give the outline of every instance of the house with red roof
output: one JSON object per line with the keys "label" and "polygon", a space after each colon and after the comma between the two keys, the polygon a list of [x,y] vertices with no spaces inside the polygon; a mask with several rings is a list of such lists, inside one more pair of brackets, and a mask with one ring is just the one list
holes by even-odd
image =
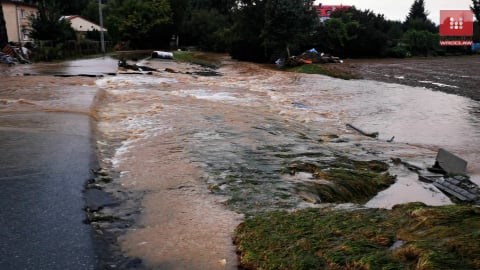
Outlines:
{"label": "house with red roof", "polygon": [[316,7],[320,21],[324,22],[330,18],[331,13],[338,9],[349,9],[353,6],[343,5],[323,5],[321,4],[317,6]]}
{"label": "house with red roof", "polygon": [[90,31],[108,32],[106,28],[102,28],[101,26],[90,21],[78,15],[71,15],[69,16],[64,16],[61,18],[70,22],[72,29],[76,32],[78,41],[79,40],[83,40],[85,37],[87,32]]}

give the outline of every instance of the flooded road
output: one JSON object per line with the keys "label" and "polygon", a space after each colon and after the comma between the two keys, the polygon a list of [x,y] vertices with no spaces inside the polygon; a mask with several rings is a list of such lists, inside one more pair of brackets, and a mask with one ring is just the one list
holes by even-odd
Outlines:
{"label": "flooded road", "polygon": [[[98,261],[91,226],[84,224],[85,214],[83,210],[85,202],[82,192],[84,184],[92,176],[90,171],[95,165],[96,160],[91,141],[91,127],[90,108],[97,90],[93,79],[77,78],[53,78],[50,74],[51,67],[71,74],[79,72],[92,71],[91,66],[84,70],[80,61],[77,69],[65,70],[62,65],[50,64],[21,65],[12,67],[0,66],[0,112],[0,148],[3,154],[0,158],[0,205],[0,269],[96,269]],[[105,60],[84,60],[83,64],[94,62],[98,65],[109,66],[111,72],[116,69],[115,60],[105,64]],[[38,76],[20,76],[26,73],[30,74],[34,73]]]}
{"label": "flooded road", "polygon": [[[400,203],[419,201],[432,205],[452,204],[451,200],[432,185],[418,181],[418,175],[401,165],[392,164],[391,159],[398,158],[423,168],[433,165],[438,148],[445,148],[469,161],[468,173],[473,181],[480,184],[480,150],[476,147],[480,141],[480,103],[468,98],[418,87],[367,80],[344,81],[323,76],[281,72],[264,66],[234,61],[225,56],[215,55],[220,67],[215,70],[196,65],[163,60],[145,60],[138,64],[158,69],[151,74],[121,74],[101,78],[36,76],[19,77],[14,74],[50,74],[65,75],[69,67],[91,72],[93,65],[82,65],[78,62],[46,64],[25,69],[19,66],[1,70],[2,94],[0,98],[2,148],[13,156],[5,156],[1,164],[10,171],[1,177],[13,187],[2,196],[14,210],[18,201],[23,205],[55,205],[54,202],[37,202],[39,189],[60,194],[58,181],[48,188],[39,180],[26,187],[28,181],[16,181],[18,175],[30,179],[45,179],[38,167],[57,172],[49,166],[57,164],[66,169],[55,175],[71,174],[76,176],[68,199],[59,195],[41,197],[80,202],[82,185],[88,176],[84,174],[91,164],[91,150],[88,146],[90,127],[93,131],[95,153],[101,166],[107,169],[115,180],[104,188],[124,203],[120,206],[102,209],[103,214],[121,220],[134,219],[134,223],[121,228],[108,222],[94,224],[95,228],[111,235],[123,254],[137,259],[130,269],[237,269],[237,258],[231,238],[234,229],[246,216],[274,209],[292,210],[305,207],[327,207],[309,188],[309,184],[317,180],[309,173],[289,174],[288,167],[299,162],[328,164],[340,156],[356,160],[379,160],[389,163],[391,173],[397,176],[397,182],[362,206],[388,208]],[[4,208],[2,213],[9,227],[2,227],[2,237],[10,241],[0,249],[13,258],[16,254],[7,247],[23,255],[36,248],[27,240],[18,240],[15,228],[31,231],[26,218]],[[347,123],[369,132],[379,132],[379,139],[367,138],[348,128]],[[42,209],[24,209],[29,216],[48,217],[48,212]],[[90,237],[90,228],[76,223],[83,239]],[[82,214],[76,202],[68,212]],[[93,265],[95,258],[87,256],[86,269]],[[61,151],[72,156],[50,157]],[[87,242],[85,253],[92,254],[91,244]],[[66,164],[72,160],[75,169]],[[359,207],[349,204],[338,207]]]}
{"label": "flooded road", "polygon": [[[143,194],[139,208],[141,215],[137,223],[118,239],[121,246],[129,256],[142,258],[147,268],[174,269],[236,269],[236,259],[230,238],[233,231],[244,215],[275,209],[294,209],[304,207],[323,207],[305,200],[312,197],[308,183],[316,180],[311,174],[305,173],[291,175],[285,172],[288,166],[297,162],[331,162],[335,157],[344,156],[357,160],[380,160],[391,164],[391,173],[397,175],[397,182],[367,203],[367,207],[390,208],[396,204],[417,201],[433,205],[451,204],[451,200],[432,185],[418,181],[418,175],[401,166],[390,163],[391,158],[400,158],[423,168],[433,165],[437,150],[442,146],[469,161],[468,171],[473,181],[480,182],[479,150],[475,147],[480,141],[480,129],[478,115],[479,103],[468,98],[433,91],[429,89],[365,80],[345,81],[318,75],[286,73],[253,64],[237,62],[223,56],[218,72],[222,76],[199,76],[194,74],[208,74],[199,66],[152,59],[139,64],[159,69],[151,75],[128,74],[100,79],[96,83],[101,89],[95,111],[99,134],[97,142],[101,163],[119,174],[118,182],[123,188]],[[379,140],[365,137],[345,126],[350,123],[369,132],[380,132]]]}

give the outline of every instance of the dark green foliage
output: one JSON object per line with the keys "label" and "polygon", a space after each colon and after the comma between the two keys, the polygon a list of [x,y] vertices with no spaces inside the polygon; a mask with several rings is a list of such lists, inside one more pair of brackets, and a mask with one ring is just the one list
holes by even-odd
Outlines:
{"label": "dark green foliage", "polygon": [[165,0],[110,0],[105,11],[106,15],[107,29],[112,30],[112,37],[119,40],[130,42],[132,48],[145,48],[166,47],[170,41],[170,37],[173,31],[173,27],[172,14],[169,1]]}
{"label": "dark green foliage", "polygon": [[415,0],[411,7],[408,15],[405,21],[405,29],[410,30],[412,29],[420,31],[428,31],[434,33],[439,31],[436,26],[432,21],[428,19],[428,13],[425,9],[425,5],[424,0]]}
{"label": "dark green foliage", "polygon": [[236,59],[251,61],[262,62],[268,59],[268,57],[262,45],[262,41],[261,34],[263,30],[264,2],[262,1],[254,5],[246,5],[232,13],[233,19],[233,24],[229,32],[228,39],[228,46],[227,48],[231,56]]}
{"label": "dark green foliage", "polygon": [[32,30],[30,35],[33,39],[40,40],[46,40],[51,41],[55,44],[64,42],[68,40],[75,40],[75,34],[68,21],[60,19],[63,14],[62,6],[59,0],[46,0],[44,1],[40,1],[38,7],[39,11],[38,16],[32,16],[30,19]]}
{"label": "dark green foliage", "polygon": [[[395,37],[389,37],[388,34],[395,24],[386,20],[383,15],[378,15],[369,10],[361,11],[354,7],[347,10],[338,10],[332,13],[332,18],[338,18],[343,24],[342,28],[346,28],[346,38],[344,42],[344,47],[342,56],[354,57],[375,56],[382,56],[388,48],[388,46],[395,42]],[[323,34],[318,36],[319,40],[319,47],[324,50],[328,49],[328,44],[328,40],[323,40]],[[329,22],[327,21],[323,26],[324,28],[328,27]]]}
{"label": "dark green foliage", "polygon": [[472,0],[472,6],[470,7],[474,14],[476,18],[477,22],[480,22],[480,0]]}
{"label": "dark green foliage", "polygon": [[262,34],[263,45],[266,51],[272,56],[272,60],[279,57],[290,57],[291,53],[300,53],[302,48],[313,34],[316,20],[318,22],[316,11],[313,7],[313,1],[307,0],[267,0],[265,7],[265,21]]}
{"label": "dark green foliage", "polygon": [[406,32],[403,36],[403,40],[407,47],[410,52],[414,55],[420,55],[425,56],[434,55],[439,48],[439,36],[428,31],[424,30],[420,31],[412,29]]}
{"label": "dark green foliage", "polygon": [[229,18],[215,9],[200,9],[192,12],[189,19],[183,23],[182,32],[182,37],[188,38],[187,42],[190,44],[195,44],[203,50],[220,52],[225,51],[225,32],[228,30],[224,27],[229,24]]}

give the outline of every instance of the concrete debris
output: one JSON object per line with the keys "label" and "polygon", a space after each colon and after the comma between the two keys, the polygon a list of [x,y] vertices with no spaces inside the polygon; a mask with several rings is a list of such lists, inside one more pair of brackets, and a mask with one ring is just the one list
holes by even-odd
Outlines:
{"label": "concrete debris", "polygon": [[429,168],[429,171],[440,173],[451,174],[457,174],[466,175],[467,161],[451,153],[444,149],[439,149],[437,154],[435,163],[433,167]]}

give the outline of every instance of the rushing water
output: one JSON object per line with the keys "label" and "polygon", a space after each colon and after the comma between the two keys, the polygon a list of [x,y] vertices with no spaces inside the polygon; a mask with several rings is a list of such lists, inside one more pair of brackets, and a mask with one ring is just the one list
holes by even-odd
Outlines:
{"label": "rushing water", "polygon": [[[345,155],[354,159],[367,160],[375,159],[390,162],[390,158],[399,158],[424,168],[433,165],[437,150],[442,147],[466,159],[469,163],[468,172],[474,181],[479,182],[480,168],[478,146],[480,135],[478,115],[479,103],[463,97],[436,92],[426,89],[364,80],[348,81],[334,79],[323,76],[286,73],[255,65],[223,59],[222,66],[217,70],[222,76],[197,76],[199,67],[170,61],[148,60],[140,64],[159,69],[152,75],[121,75],[99,79],[96,83],[102,90],[95,113],[98,123],[99,137],[97,143],[103,163],[120,173],[119,181],[124,188],[145,192],[140,223],[119,240],[129,255],[144,258],[147,265],[173,269],[197,265],[201,268],[222,269],[226,266],[234,269],[235,261],[231,246],[223,242],[238,222],[238,216],[218,208],[219,201],[236,211],[249,214],[270,209],[288,209],[317,206],[305,201],[303,194],[308,191],[308,182],[315,180],[308,174],[286,175],[282,173],[289,164],[296,161],[329,162],[334,155]],[[391,173],[397,175],[397,182],[368,202],[365,206],[389,208],[398,203],[421,201],[431,205],[451,204],[449,198],[431,185],[418,181],[418,175],[401,166],[391,164]],[[367,138],[348,128],[345,124],[351,124],[370,132],[376,131],[380,133],[379,139]],[[218,244],[208,245],[206,239]],[[199,242],[204,245],[199,254]]]}
{"label": "rushing water", "polygon": [[[282,173],[289,164],[296,161],[329,162],[334,155],[344,155],[354,159],[390,162],[390,158],[399,158],[424,168],[433,165],[437,149],[444,148],[469,161],[468,174],[480,185],[480,150],[476,147],[480,141],[479,103],[463,97],[413,87],[364,80],[346,81],[315,75],[287,73],[252,64],[238,62],[223,58],[221,67],[216,71],[222,76],[198,76],[209,72],[198,66],[159,60],[148,60],[140,64],[159,69],[152,74],[120,74],[97,79],[93,86],[93,79],[37,76],[35,84],[26,85],[14,75],[22,73],[66,75],[72,67],[80,73],[91,73],[94,67],[75,62],[35,66],[26,71],[18,67],[1,73],[10,75],[11,80],[3,80],[0,110],[15,117],[3,117],[3,124],[10,130],[31,129],[35,120],[42,130],[71,134],[73,126],[66,124],[67,130],[52,128],[48,121],[71,123],[69,115],[92,115],[95,120],[95,144],[101,164],[119,175],[115,182],[123,188],[143,195],[137,207],[142,214],[136,225],[119,238],[120,245],[128,255],[141,257],[147,266],[165,269],[185,269],[195,265],[200,269],[236,269],[236,257],[230,239],[231,233],[242,217],[233,211],[249,214],[270,209],[290,209],[319,206],[304,201],[303,193],[308,192],[308,183],[313,176],[302,172],[293,176]],[[365,206],[389,208],[398,203],[421,201],[432,205],[451,204],[449,198],[432,186],[418,181],[418,176],[405,168],[391,163],[391,173],[397,175],[397,182],[368,202]],[[28,116],[28,122],[14,121],[26,112],[62,112],[64,120]],[[365,137],[348,128],[348,123],[370,132],[380,132],[378,140]],[[91,103],[94,93],[96,97],[93,109],[85,105]],[[122,216],[121,210],[107,210]]]}

